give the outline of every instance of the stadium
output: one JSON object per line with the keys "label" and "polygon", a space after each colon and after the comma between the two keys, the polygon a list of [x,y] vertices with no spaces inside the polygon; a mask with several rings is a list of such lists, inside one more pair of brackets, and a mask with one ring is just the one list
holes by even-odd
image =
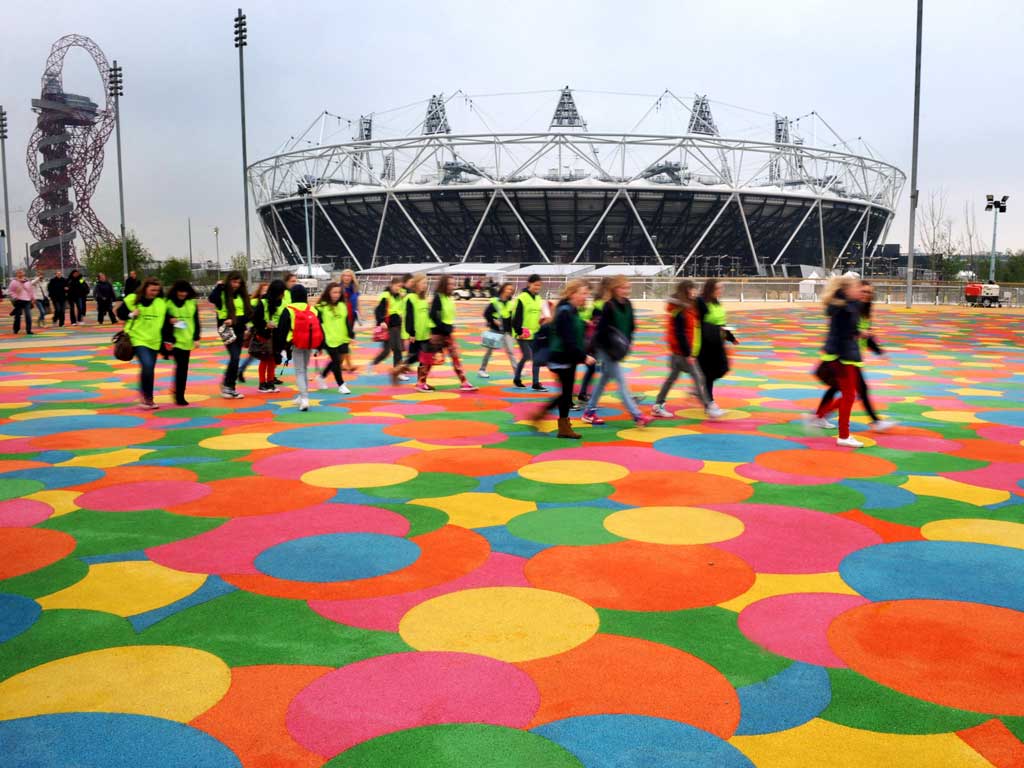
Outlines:
{"label": "stadium", "polygon": [[[393,265],[486,265],[492,270],[513,265],[635,265],[657,274],[793,276],[803,269],[870,264],[879,257],[905,178],[903,171],[877,158],[865,141],[856,150],[814,112],[795,119],[716,103],[701,95],[685,101],[668,90],[660,94],[608,94],[565,89],[525,94],[441,95],[395,110],[349,118],[325,112],[278,153],[253,163],[248,170],[259,218],[276,263],[365,271]],[[581,115],[588,109],[609,126],[638,116],[630,130],[592,130]],[[333,122],[355,139],[333,144],[323,134]],[[720,130],[716,113],[740,113],[735,130]],[[518,130],[496,131],[495,124],[517,126]]]}

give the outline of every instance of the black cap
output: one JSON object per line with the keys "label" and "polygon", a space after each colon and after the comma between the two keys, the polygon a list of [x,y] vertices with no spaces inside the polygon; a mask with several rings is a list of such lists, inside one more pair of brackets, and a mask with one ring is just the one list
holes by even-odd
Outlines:
{"label": "black cap", "polygon": [[531,274],[528,278],[527,282],[530,283],[541,281],[541,277],[537,274]]}

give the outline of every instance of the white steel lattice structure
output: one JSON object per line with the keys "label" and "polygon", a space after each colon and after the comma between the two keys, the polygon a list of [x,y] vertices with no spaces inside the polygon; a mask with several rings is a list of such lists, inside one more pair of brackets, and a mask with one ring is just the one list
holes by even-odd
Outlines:
{"label": "white steel lattice structure", "polygon": [[793,143],[736,139],[702,133],[679,135],[592,132],[554,128],[538,133],[440,133],[317,146],[267,157],[250,165],[250,180],[262,224],[275,255],[284,262],[329,261],[359,270],[392,263],[423,262],[653,264],[672,266],[680,273],[715,270],[765,275],[788,263],[830,267],[869,258],[883,242],[906,177],[898,168],[871,157]]}

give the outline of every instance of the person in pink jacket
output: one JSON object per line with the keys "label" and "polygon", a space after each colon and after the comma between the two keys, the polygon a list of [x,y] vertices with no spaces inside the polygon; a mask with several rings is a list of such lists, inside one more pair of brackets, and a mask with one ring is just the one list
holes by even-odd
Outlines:
{"label": "person in pink jacket", "polygon": [[7,294],[13,305],[13,309],[11,313],[14,317],[13,326],[13,333],[17,334],[20,330],[22,314],[24,315],[25,323],[25,330],[27,335],[33,335],[32,328],[32,310],[34,298],[34,289],[33,282],[26,277],[25,270],[19,268],[10,283],[7,290]]}

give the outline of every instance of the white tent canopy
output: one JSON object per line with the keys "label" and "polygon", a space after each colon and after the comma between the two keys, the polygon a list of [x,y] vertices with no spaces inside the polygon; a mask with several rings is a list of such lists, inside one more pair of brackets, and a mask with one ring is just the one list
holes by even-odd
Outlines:
{"label": "white tent canopy", "polygon": [[590,273],[592,276],[599,277],[622,275],[629,277],[653,277],[665,274],[670,274],[673,270],[672,266],[654,265],[642,265],[614,264],[601,267]]}
{"label": "white tent canopy", "polygon": [[358,276],[404,275],[403,274],[425,273],[436,273],[444,271],[452,265],[435,262],[427,262],[425,263],[404,263],[384,265],[364,270],[358,272]]}
{"label": "white tent canopy", "polygon": [[467,262],[449,266],[439,271],[445,274],[461,276],[472,276],[479,275],[483,276],[492,275],[504,275],[519,267],[519,263],[474,263]]}
{"label": "white tent canopy", "polygon": [[524,266],[505,273],[509,277],[527,277],[533,273],[541,277],[560,278],[567,278],[589,273],[594,270],[594,266],[586,264],[537,264]]}

